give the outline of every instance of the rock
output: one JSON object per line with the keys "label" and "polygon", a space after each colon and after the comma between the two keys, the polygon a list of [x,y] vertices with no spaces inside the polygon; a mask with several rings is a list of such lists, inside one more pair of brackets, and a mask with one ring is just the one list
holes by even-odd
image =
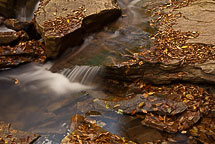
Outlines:
{"label": "rock", "polygon": [[8,144],[17,143],[29,144],[33,142],[39,138],[39,135],[29,132],[26,132],[18,130],[13,129],[10,124],[8,124],[4,122],[0,121],[0,143],[3,144],[10,143]]}
{"label": "rock", "polygon": [[16,0],[0,0],[0,14],[5,17],[7,18],[10,17],[15,17],[15,12]]}
{"label": "rock", "polygon": [[154,128],[159,130],[164,131],[171,133],[181,132],[190,128],[200,120],[200,112],[198,111],[199,112],[186,111],[181,115],[176,118],[164,117],[164,118],[151,114],[147,114],[144,119],[141,123],[146,126]]}
{"label": "rock", "polygon": [[6,19],[4,22],[4,24],[7,28],[12,29],[16,31],[25,30],[29,28],[31,26],[33,26],[33,23],[29,22],[20,22],[19,20],[15,19]]}
{"label": "rock", "polygon": [[23,63],[32,62],[38,62],[42,63],[44,62],[46,58],[46,54],[41,43],[42,42],[31,40],[33,41],[21,42],[14,46],[13,47],[9,46],[0,46],[0,69],[10,68],[18,65]]}
{"label": "rock", "polygon": [[215,23],[214,11],[215,7],[215,2],[212,0],[199,0],[191,3],[189,6],[178,9],[175,10],[175,14],[176,13],[180,12],[184,16],[176,20],[176,24],[173,27],[174,30],[179,30],[184,32],[189,31],[199,32],[199,36],[196,38],[191,39],[186,42],[189,43],[197,43],[210,44],[215,45],[215,40],[214,35],[215,31],[214,27]]}
{"label": "rock", "polygon": [[61,142],[63,144],[70,144],[78,142],[81,143],[103,143],[120,144],[136,144],[133,142],[129,141],[125,139],[115,135],[109,132],[98,126],[94,123],[92,123],[88,120],[82,116],[77,114],[78,115],[73,116],[72,119],[70,131],[70,134],[64,138]]}
{"label": "rock", "polygon": [[143,125],[138,125],[140,126],[136,126],[128,129],[128,133],[129,137],[133,138],[136,141],[141,144],[147,143],[148,142],[152,142],[156,143],[156,141],[160,141],[164,138],[163,137],[159,131],[155,129],[150,128],[142,126]]}
{"label": "rock", "polygon": [[143,65],[129,65],[129,69],[127,65],[118,65],[106,67],[105,75],[107,75],[105,77],[113,79],[126,80],[134,80],[138,78],[140,78],[148,82],[155,84],[167,84],[176,81],[183,81],[199,83],[215,83],[215,61],[211,60],[201,64],[194,64],[184,65],[180,63],[178,64],[166,64],[158,62],[143,62]]}
{"label": "rock", "polygon": [[16,19],[6,19],[4,22],[4,24],[7,28],[12,29],[16,31],[21,31],[21,30],[26,32],[30,39],[39,39],[40,37],[40,36],[37,32],[34,26],[33,22],[28,21],[26,22],[22,22]]}
{"label": "rock", "polygon": [[35,13],[35,22],[36,28],[43,38],[45,42],[47,49],[49,57],[55,57],[61,53],[65,48],[73,46],[79,44],[82,40],[84,33],[91,32],[97,30],[102,26],[107,23],[114,20],[120,16],[121,11],[115,1],[111,0],[81,0],[77,1],[73,0],[66,1],[62,0],[43,0],[40,4],[39,10]]}
{"label": "rock", "polygon": [[162,115],[175,115],[184,112],[187,108],[186,104],[182,102],[177,102],[163,98],[162,96],[157,97],[156,94],[145,97],[143,95],[139,94],[140,95],[137,95],[133,98],[126,100],[118,101],[116,102],[112,101],[96,100],[96,102],[119,113],[129,114],[133,115],[136,113],[140,113],[145,114],[149,112],[153,112]]}
{"label": "rock", "polygon": [[0,32],[0,45],[10,44],[12,42],[16,40],[20,37],[21,33],[22,32],[17,32],[13,31],[15,32]]}
{"label": "rock", "polygon": [[213,118],[208,118],[204,117],[198,124],[192,127],[193,128],[189,130],[189,134],[193,136],[199,141],[202,143],[213,143],[215,139],[215,119]]}

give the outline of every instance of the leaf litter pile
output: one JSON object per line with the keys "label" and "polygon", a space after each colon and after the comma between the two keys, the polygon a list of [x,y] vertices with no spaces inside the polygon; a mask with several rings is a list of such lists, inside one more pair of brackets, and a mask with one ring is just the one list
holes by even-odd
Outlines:
{"label": "leaf litter pile", "polygon": [[[214,131],[215,125],[214,121],[215,113],[215,96],[213,87],[207,86],[196,85],[185,83],[184,84],[178,83],[169,85],[165,85],[159,86],[148,84],[140,80],[138,80],[128,86],[129,88],[135,90],[135,92],[131,92],[131,94],[125,98],[122,98],[110,100],[102,100],[96,99],[95,102],[103,106],[107,109],[113,110],[119,114],[131,115],[142,119],[141,123],[145,126],[151,127],[156,129],[170,133],[176,133],[189,134],[191,140],[197,139],[199,141],[204,141],[209,143],[214,141],[215,135]],[[206,121],[209,123],[206,125]]]}
{"label": "leaf litter pile", "polygon": [[78,8],[80,9],[75,10],[69,14],[65,17],[57,17],[53,20],[45,21],[43,25],[44,27],[44,31],[45,31],[47,35],[54,36],[58,36],[60,37],[72,32],[76,29],[81,26],[82,21],[84,17],[84,12],[87,10],[83,7]]}
{"label": "leaf litter pile", "polygon": [[33,40],[32,40],[24,42],[24,41],[19,42],[17,45],[13,46],[0,46],[0,68],[10,67],[15,66],[22,63],[31,62],[37,62],[42,63],[45,61],[46,57],[45,49],[43,44],[41,42]]}
{"label": "leaf litter pile", "polygon": [[71,127],[70,129],[71,133],[66,137],[63,139],[61,143],[66,144],[135,144],[134,142],[126,140],[125,138],[121,137],[120,137],[109,132],[98,126],[95,123],[91,122],[82,116],[78,115],[76,115],[72,117]]}

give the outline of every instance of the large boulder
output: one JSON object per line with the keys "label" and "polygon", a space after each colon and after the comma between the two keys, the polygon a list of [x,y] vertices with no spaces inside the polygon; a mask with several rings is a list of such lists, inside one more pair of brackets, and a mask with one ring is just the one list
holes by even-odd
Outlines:
{"label": "large boulder", "polygon": [[116,2],[112,0],[78,0],[80,1],[72,0],[66,0],[68,1],[60,0],[43,0],[40,4],[39,8],[35,14],[35,24],[38,31],[42,36],[45,42],[47,48],[48,56],[51,57],[55,57],[66,48],[79,44],[82,40],[84,34],[90,32],[97,30],[102,26],[107,23],[116,19],[121,15],[121,11]]}

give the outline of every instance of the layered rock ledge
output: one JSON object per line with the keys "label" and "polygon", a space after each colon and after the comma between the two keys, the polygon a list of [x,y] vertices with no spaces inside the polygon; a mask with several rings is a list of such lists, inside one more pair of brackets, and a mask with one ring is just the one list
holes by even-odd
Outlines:
{"label": "layered rock ledge", "polygon": [[39,138],[39,135],[28,132],[21,131],[13,129],[10,124],[6,123],[0,121],[0,143],[3,144],[7,144],[7,143],[9,144],[18,143],[16,144],[20,143],[24,144],[28,144],[32,143]]}
{"label": "layered rock ledge", "polygon": [[112,0],[79,0],[80,1],[72,0],[65,1],[63,0],[43,0],[40,4],[39,10],[35,13],[35,24],[38,31],[41,34],[47,48],[47,52],[49,57],[55,57],[65,49],[71,47],[80,43],[85,33],[90,32],[97,30],[102,26],[116,19],[121,15],[121,11],[116,2]]}

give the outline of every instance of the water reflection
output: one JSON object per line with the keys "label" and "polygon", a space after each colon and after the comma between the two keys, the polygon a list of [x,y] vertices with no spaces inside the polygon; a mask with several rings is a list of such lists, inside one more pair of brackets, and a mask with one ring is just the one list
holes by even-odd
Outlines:
{"label": "water reflection", "polygon": [[146,15],[146,10],[142,7],[143,5],[141,0],[130,1],[124,0],[120,0],[118,3],[122,9],[123,13],[122,17],[115,22],[111,24],[106,27],[101,31],[97,33],[93,34],[85,39],[85,41],[83,45],[75,49],[78,50],[74,52],[74,49],[69,49],[54,65],[52,69],[54,71],[65,68],[70,68],[74,65],[78,64],[79,65],[110,65],[119,63],[127,60],[126,54],[128,55],[132,52],[140,52],[139,46],[140,47],[148,49],[151,45],[149,34],[155,32],[155,31],[149,24],[150,17]]}

